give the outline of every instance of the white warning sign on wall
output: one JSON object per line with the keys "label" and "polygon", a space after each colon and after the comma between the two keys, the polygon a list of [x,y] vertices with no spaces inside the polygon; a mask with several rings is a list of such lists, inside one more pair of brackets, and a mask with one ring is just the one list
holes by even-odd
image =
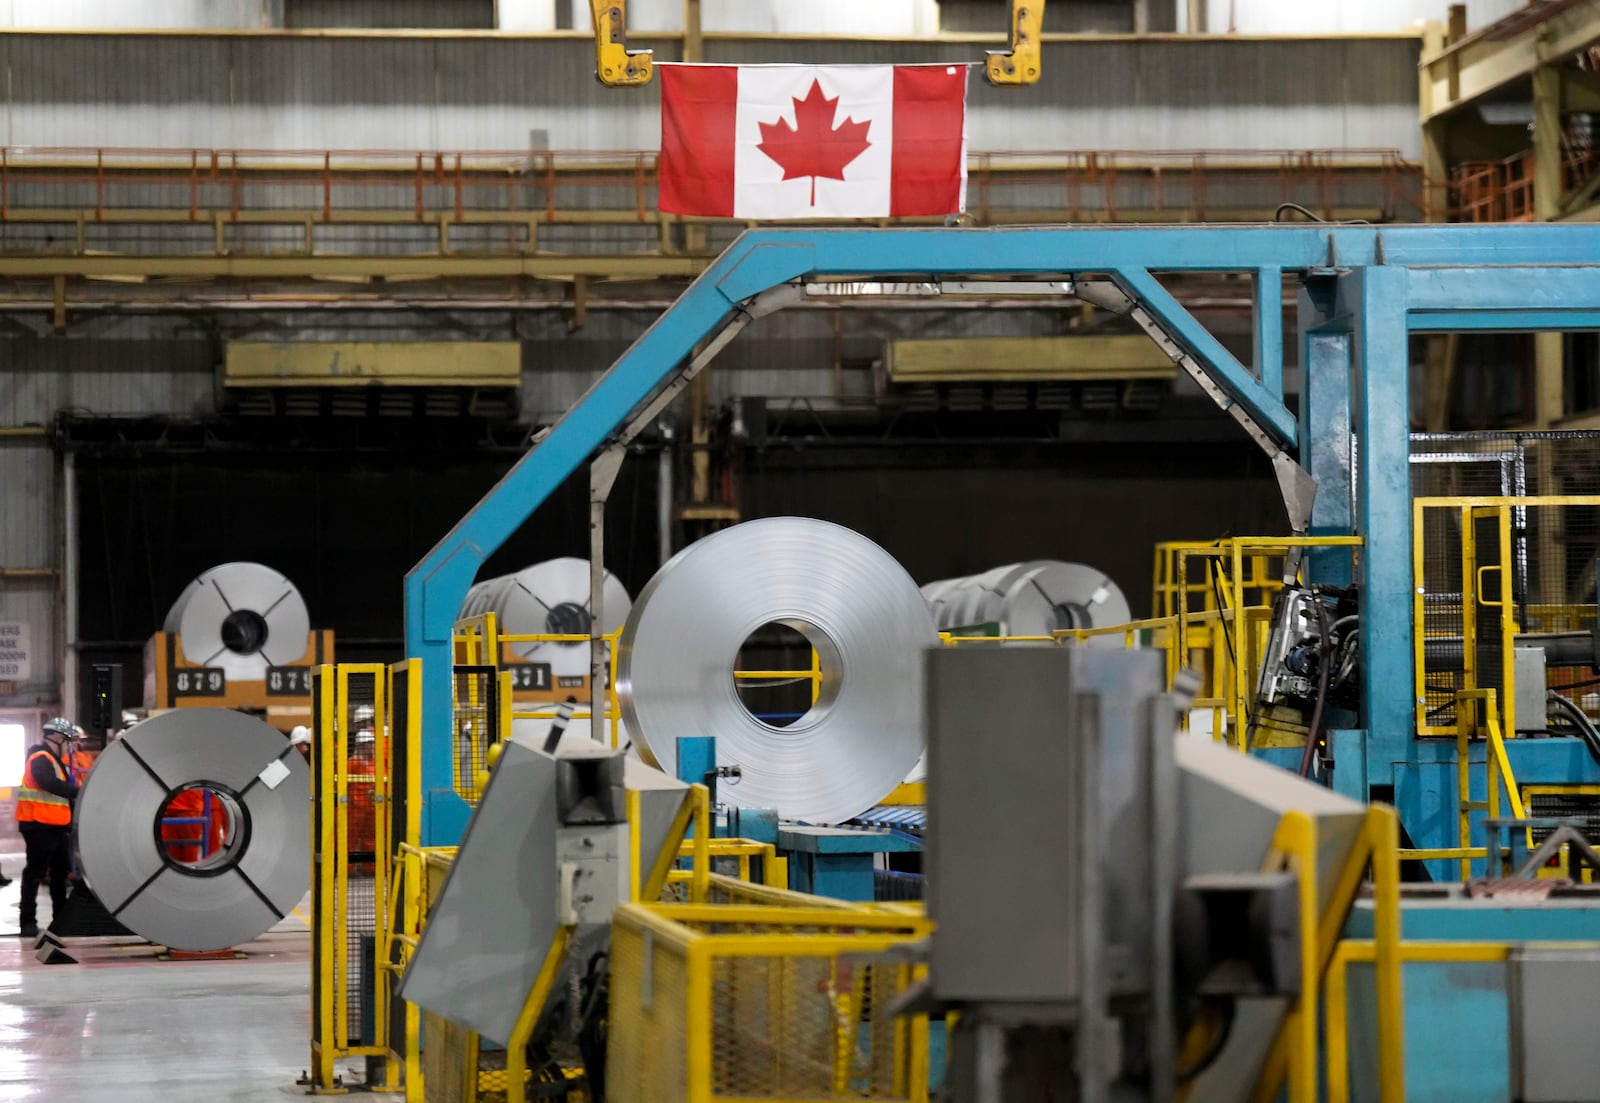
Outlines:
{"label": "white warning sign on wall", "polygon": [[31,677],[31,646],[30,627],[27,622],[0,621],[0,681],[23,682]]}

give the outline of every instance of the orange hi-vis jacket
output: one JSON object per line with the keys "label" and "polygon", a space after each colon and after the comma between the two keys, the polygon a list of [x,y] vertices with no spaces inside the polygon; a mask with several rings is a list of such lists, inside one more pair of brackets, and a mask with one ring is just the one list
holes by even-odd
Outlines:
{"label": "orange hi-vis jacket", "polygon": [[66,826],[70,824],[72,811],[70,799],[36,787],[33,777],[34,764],[42,757],[49,763],[57,779],[65,785],[69,781],[66,771],[59,759],[46,748],[38,747],[30,753],[26,761],[16,804],[16,818],[19,824],[30,823],[53,826]]}

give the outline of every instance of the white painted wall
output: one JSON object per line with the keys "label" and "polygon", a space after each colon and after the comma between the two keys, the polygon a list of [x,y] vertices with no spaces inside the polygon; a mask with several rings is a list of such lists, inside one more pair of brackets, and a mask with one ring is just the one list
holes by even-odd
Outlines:
{"label": "white painted wall", "polygon": [[[909,36],[934,34],[939,28],[937,0],[702,0],[702,26],[706,31],[748,33],[822,33],[870,36]],[[683,0],[631,0],[628,15],[630,29],[638,31],[662,31],[683,29]],[[575,0],[574,27],[585,30],[592,28],[587,0]]]}
{"label": "white painted wall", "polygon": [[0,26],[23,28],[96,29],[258,28],[266,25],[266,5],[263,0],[0,0]]}
{"label": "white painted wall", "polygon": [[[556,28],[556,12],[557,0],[496,0],[496,27],[502,30],[524,32],[538,32]],[[586,3],[581,5],[587,10]]]}
{"label": "white painted wall", "polygon": [[[1451,0],[1339,0],[1319,3],[1308,0],[1207,0],[1207,32],[1250,34],[1387,33],[1408,30],[1427,20],[1446,21]],[[1524,6],[1527,0],[1467,0],[1469,29],[1480,27]],[[1187,30],[1187,3],[1179,0],[1179,30]]]}

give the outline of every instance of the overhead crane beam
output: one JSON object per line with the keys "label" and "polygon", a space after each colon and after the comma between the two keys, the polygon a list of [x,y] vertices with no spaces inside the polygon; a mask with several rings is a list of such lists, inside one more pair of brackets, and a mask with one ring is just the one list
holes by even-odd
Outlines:
{"label": "overhead crane beam", "polygon": [[1508,17],[1446,46],[1421,60],[1424,123],[1494,91],[1531,77],[1537,70],[1583,52],[1600,41],[1600,0],[1553,0]]}
{"label": "overhead crane beam", "polygon": [[[451,632],[463,598],[486,558],[681,370],[701,343],[720,334],[759,295],[787,284],[824,278],[900,281],[1003,277],[1035,279],[1106,277],[1137,298],[1152,291],[1151,272],[1236,272],[1274,280],[1284,273],[1302,276],[1300,360],[1305,379],[1297,418],[1283,403],[1280,362],[1246,369],[1210,340],[1189,312],[1158,295],[1139,303],[1230,399],[1300,456],[1320,485],[1311,524],[1314,533],[1353,533],[1367,538],[1359,566],[1371,623],[1363,626],[1365,735],[1345,760],[1362,766],[1340,771],[1339,784],[1365,796],[1368,786],[1392,783],[1394,766],[1414,755],[1411,675],[1413,651],[1409,461],[1409,334],[1471,327],[1533,332],[1600,325],[1600,227],[1561,225],[1447,225],[1380,227],[1286,225],[1280,226],[1093,229],[765,230],[744,233],[408,574],[405,585],[406,645],[424,669],[422,785],[427,801],[424,843],[456,842],[470,811],[451,789]],[[1361,461],[1351,470],[1351,430],[1360,433]],[[1269,333],[1256,346],[1273,348]]]}

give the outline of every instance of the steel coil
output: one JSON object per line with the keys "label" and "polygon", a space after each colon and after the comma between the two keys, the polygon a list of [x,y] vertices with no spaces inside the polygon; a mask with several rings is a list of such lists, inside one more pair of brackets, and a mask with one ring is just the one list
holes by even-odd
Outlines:
{"label": "steel coil", "polygon": [[[619,649],[618,692],[624,718],[642,757],[675,774],[678,738],[714,736],[719,764],[739,766],[741,778],[718,787],[719,798],[735,805],[776,809],[783,818],[825,824],[840,822],[872,807],[898,784],[917,761],[922,747],[921,651],[938,641],[933,619],[916,585],[894,559],[862,535],[828,522],[801,518],[771,518],[733,526],[689,546],[668,562],[642,591],[624,627]],[[741,647],[756,628],[778,622],[803,634],[817,652],[823,676],[816,705],[793,724],[779,729],[754,718],[738,698],[732,671]]]}
{"label": "steel coil", "polygon": [[[588,635],[592,627],[589,560],[567,557],[540,562],[515,573],[478,582],[469,591],[461,611],[462,618],[495,612],[500,632],[511,635]],[[525,662],[550,664],[552,674],[558,677],[584,676],[591,670],[588,643],[577,641],[522,641],[511,644],[514,653]],[[601,632],[608,635],[624,623],[632,603],[621,581],[607,570],[603,577]]]}
{"label": "steel coil", "polygon": [[[1037,560],[997,567],[977,575],[928,583],[922,589],[941,630],[994,623],[1005,636],[1048,636],[1057,630],[1105,628],[1128,622],[1131,608],[1119,587],[1103,572],[1087,565],[1051,560]],[[1092,645],[1124,646],[1120,636],[1091,637]]]}
{"label": "steel coil", "polygon": [[254,562],[233,562],[209,569],[190,583],[168,612],[163,630],[178,636],[184,658],[196,665],[221,668],[229,682],[265,680],[269,667],[296,665],[306,655],[310,623],[305,601],[290,579],[272,568]]}
{"label": "steel coil", "polygon": [[[197,708],[168,712],[133,726],[99,755],[76,802],[77,841],[84,878],[108,910],[128,928],[153,943],[186,951],[218,950],[250,941],[271,928],[299,903],[308,888],[309,819],[307,812],[310,773],[302,757],[279,732],[253,717],[232,710]],[[215,852],[189,863],[176,860],[163,840],[163,816],[173,795],[203,788],[226,810],[226,835]]]}

